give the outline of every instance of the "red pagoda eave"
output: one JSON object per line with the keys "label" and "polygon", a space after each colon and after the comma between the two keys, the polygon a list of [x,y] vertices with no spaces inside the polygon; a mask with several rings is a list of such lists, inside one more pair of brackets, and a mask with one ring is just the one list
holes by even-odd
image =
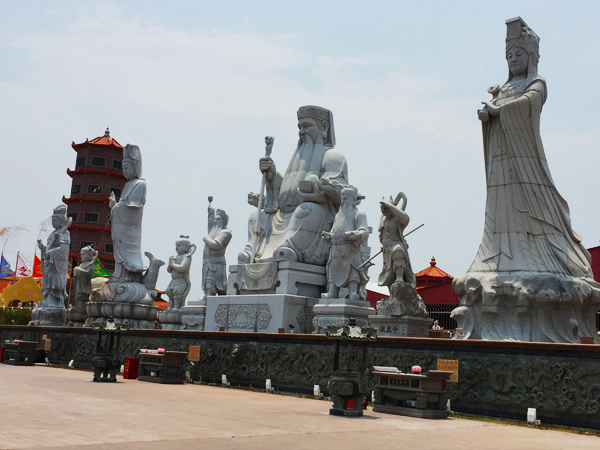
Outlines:
{"label": "red pagoda eave", "polygon": [[126,177],[120,172],[104,169],[83,168],[73,171],[67,168],[67,173],[72,179],[74,175],[79,175],[88,173],[95,174],[102,174],[110,176],[114,176],[119,178],[126,179]]}
{"label": "red pagoda eave", "polygon": [[72,144],[72,148],[76,151],[82,148],[85,148],[91,146],[111,147],[119,150],[123,150],[123,146],[120,145],[116,140],[105,135],[91,140],[91,141],[87,140],[80,144],[76,144],[73,140]]}
{"label": "red pagoda eave", "polygon": [[102,231],[111,232],[111,228],[103,226],[97,225],[84,224],[80,223],[76,223],[71,225],[68,229],[71,230],[76,230],[80,229],[87,230]]}
{"label": "red pagoda eave", "polygon": [[63,195],[62,201],[66,204],[67,204],[80,201],[99,202],[105,203],[109,203],[109,199],[108,198],[98,197],[78,196],[69,198],[64,197]]}

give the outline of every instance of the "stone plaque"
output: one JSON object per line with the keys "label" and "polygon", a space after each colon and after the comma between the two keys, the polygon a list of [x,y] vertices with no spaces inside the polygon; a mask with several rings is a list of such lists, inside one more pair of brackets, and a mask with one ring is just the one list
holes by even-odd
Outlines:
{"label": "stone plaque", "polygon": [[189,361],[193,361],[198,362],[200,358],[200,346],[190,346],[189,348],[189,352],[188,357]]}
{"label": "stone plaque", "polygon": [[459,367],[459,360],[449,360],[437,359],[437,370],[452,371],[453,373],[448,381],[458,383]]}

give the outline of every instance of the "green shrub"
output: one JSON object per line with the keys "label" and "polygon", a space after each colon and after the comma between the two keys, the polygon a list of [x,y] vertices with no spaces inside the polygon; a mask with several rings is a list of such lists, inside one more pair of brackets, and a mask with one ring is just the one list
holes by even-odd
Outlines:
{"label": "green shrub", "polygon": [[14,309],[5,308],[3,309],[0,308],[0,324],[17,325],[27,325],[32,319],[32,312],[30,308]]}

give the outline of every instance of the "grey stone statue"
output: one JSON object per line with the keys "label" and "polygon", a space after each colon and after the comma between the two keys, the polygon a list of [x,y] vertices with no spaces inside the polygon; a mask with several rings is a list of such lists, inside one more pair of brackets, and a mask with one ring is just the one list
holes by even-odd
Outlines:
{"label": "grey stone statue", "polygon": [[330,252],[326,268],[327,272],[328,288],[327,298],[338,298],[340,288],[348,287],[349,300],[361,300],[359,287],[365,286],[368,281],[367,265],[363,265],[363,260],[361,252],[361,243],[367,242],[369,235],[366,214],[357,208],[358,192],[354,186],[349,186],[342,189],[341,194],[341,206],[334,219],[333,225],[330,232],[323,231],[320,236],[330,245]]}
{"label": "grey stone statue", "polygon": [[41,250],[42,272],[42,281],[43,285],[42,292],[43,300],[33,314],[33,323],[48,326],[65,326],[66,310],[65,305],[68,268],[68,256],[70,244],[70,234],[68,229],[73,220],[67,217],[67,206],[61,203],[53,210],[52,223],[54,230],[48,237],[46,246],[38,239],[38,246]]}
{"label": "grey stone statue", "polygon": [[328,259],[328,249],[326,243],[320,237],[321,231],[328,231],[340,204],[340,192],[342,187],[348,185],[347,163],[342,153],[335,149],[335,137],[332,112],[318,106],[303,106],[298,111],[299,142],[284,175],[278,173],[274,160],[268,155],[260,159],[259,166],[266,185],[266,195],[264,209],[258,209],[251,215],[249,223],[250,235],[245,250],[240,253],[238,259],[240,263],[282,261],[293,261],[324,266]]}
{"label": "grey stone statue", "polygon": [[86,326],[97,320],[105,323],[111,315],[116,323],[128,322],[132,328],[154,328],[157,310],[153,302],[159,269],[165,263],[148,252],[144,253],[150,259],[147,269],[142,260],[141,251],[141,230],[144,205],[146,201],[146,183],[142,176],[142,160],[139,146],[127,144],[123,151],[123,172],[128,181],[125,186],[120,200],[117,202],[113,192],[109,198],[109,205],[111,212],[112,233],[115,261],[115,271],[108,281],[101,287],[93,290],[86,308],[89,317],[86,322]]}
{"label": "grey stone statue", "polygon": [[115,262],[115,271],[111,279],[123,281],[140,281],[142,273],[146,270],[142,260],[141,249],[141,230],[144,205],[146,201],[146,184],[145,179],[141,177],[142,167],[142,161],[139,146],[127,144],[123,151],[123,173],[128,181],[125,186],[120,200],[117,202],[113,191],[109,198],[109,206],[111,210],[111,230],[113,242]]}
{"label": "grey stone statue", "polygon": [[[382,215],[379,227],[379,238],[382,245],[383,261],[383,267],[379,279],[379,286],[388,286],[390,293],[389,297],[379,302],[377,307],[378,315],[394,316],[427,317],[427,313],[423,302],[416,290],[415,279],[408,252],[408,245],[404,237],[404,231],[410,220],[405,210],[407,203],[407,196],[401,192],[395,198],[383,199],[380,203]],[[399,205],[401,199],[403,204]]]}
{"label": "grey stone statue", "polygon": [[82,326],[87,318],[86,306],[92,291],[92,280],[94,273],[94,263],[98,253],[94,248],[87,246],[82,248],[80,253],[82,262],[78,266],[73,269],[73,284],[75,304],[73,308],[68,311],[67,317],[68,321],[76,327]]}
{"label": "grey stone statue", "polygon": [[493,96],[478,113],[482,123],[487,190],[484,232],[480,247],[467,274],[454,280],[453,287],[462,304],[452,313],[467,338],[502,340],[507,339],[549,342],[579,342],[581,337],[592,335],[597,342],[595,314],[600,304],[600,286],[593,279],[589,254],[572,228],[567,204],[555,187],[548,167],[540,135],[540,118],[543,105],[547,98],[546,81],[538,75],[539,37],[519,17],[507,21],[506,56],[509,71],[508,79],[501,88],[494,86],[488,90]]}
{"label": "grey stone statue", "polygon": [[209,205],[208,212],[208,235],[203,238],[205,245],[203,257],[203,271],[202,286],[206,296],[225,295],[227,291],[227,283],[226,260],[225,256],[226,248],[232,237],[232,233],[227,227],[229,218],[225,211],[218,209],[216,210]]}
{"label": "grey stone statue", "polygon": [[166,270],[171,273],[172,279],[167,288],[166,293],[169,298],[169,309],[177,310],[181,310],[185,304],[185,300],[191,288],[191,283],[189,274],[192,261],[192,256],[196,250],[196,245],[189,240],[189,236],[180,235],[181,239],[176,242],[176,256],[171,256]]}

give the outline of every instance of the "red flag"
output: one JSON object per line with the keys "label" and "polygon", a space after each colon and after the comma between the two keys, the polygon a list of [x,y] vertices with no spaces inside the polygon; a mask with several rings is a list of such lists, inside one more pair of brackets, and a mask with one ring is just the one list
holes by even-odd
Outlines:
{"label": "red flag", "polygon": [[16,266],[15,275],[17,277],[27,277],[31,276],[31,271],[26,265],[22,257],[21,257],[19,251],[17,254]]}
{"label": "red flag", "polygon": [[41,262],[37,254],[37,252],[34,257],[33,274],[32,276],[35,278],[42,278],[42,275]]}

